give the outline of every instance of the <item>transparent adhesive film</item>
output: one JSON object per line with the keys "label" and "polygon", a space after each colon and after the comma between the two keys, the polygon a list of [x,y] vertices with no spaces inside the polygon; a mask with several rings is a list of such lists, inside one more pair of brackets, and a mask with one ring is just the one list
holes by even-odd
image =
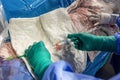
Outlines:
{"label": "transparent adhesive film", "polygon": [[4,11],[2,5],[1,0],[0,3],[0,47],[3,41],[4,41],[7,36],[8,32],[8,26],[7,28],[8,24],[8,23],[6,19]]}

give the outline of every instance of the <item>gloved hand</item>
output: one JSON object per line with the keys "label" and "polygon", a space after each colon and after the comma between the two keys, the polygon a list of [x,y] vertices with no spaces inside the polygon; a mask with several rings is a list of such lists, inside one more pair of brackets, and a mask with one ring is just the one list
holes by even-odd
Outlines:
{"label": "gloved hand", "polygon": [[88,51],[104,51],[115,52],[117,47],[117,43],[115,37],[113,36],[97,36],[87,33],[80,33],[76,34],[68,34],[68,38],[72,40],[70,41],[73,41],[75,45],[75,48],[79,50]]}
{"label": "gloved hand", "polygon": [[49,52],[42,41],[41,41],[37,43],[36,43],[28,48],[29,49],[25,50],[25,56],[28,62],[33,70],[34,74],[38,77],[39,80],[42,80],[42,77],[45,71],[48,67],[51,63],[52,65],[51,57]]}
{"label": "gloved hand", "polygon": [[101,13],[99,14],[90,15],[89,17],[89,20],[95,23],[94,26],[97,26],[103,24],[111,24],[112,25],[116,23],[119,16],[118,14],[114,14],[104,13]]}

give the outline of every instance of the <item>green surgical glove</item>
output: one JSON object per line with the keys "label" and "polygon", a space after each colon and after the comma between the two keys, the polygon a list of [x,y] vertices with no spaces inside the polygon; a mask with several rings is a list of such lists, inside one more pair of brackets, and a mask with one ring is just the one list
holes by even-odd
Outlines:
{"label": "green surgical glove", "polygon": [[29,49],[25,50],[25,56],[28,62],[33,70],[34,74],[38,77],[39,80],[42,80],[43,75],[45,71],[48,67],[51,63],[52,65],[51,57],[49,52],[42,41],[41,41],[37,43],[36,43],[28,48]]}
{"label": "green surgical glove", "polygon": [[68,38],[72,40],[70,41],[73,41],[75,45],[75,48],[79,50],[88,51],[104,51],[115,52],[117,48],[117,44],[116,40],[114,36],[97,36],[87,33],[80,33],[76,34],[68,34]]}

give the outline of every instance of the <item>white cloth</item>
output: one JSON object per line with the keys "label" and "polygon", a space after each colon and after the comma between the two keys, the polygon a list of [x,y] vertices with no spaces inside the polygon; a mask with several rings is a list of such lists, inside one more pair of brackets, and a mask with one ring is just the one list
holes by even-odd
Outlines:
{"label": "white cloth", "polygon": [[[71,47],[67,50],[61,49],[63,50],[57,51],[53,47],[53,45],[58,42],[65,39],[65,37],[67,34],[76,32],[72,25],[72,23],[66,11],[66,9],[62,8],[60,8],[46,14],[39,16],[41,17],[29,18],[15,18],[11,19],[9,24],[9,28],[11,39],[12,44],[18,56],[24,54],[25,49],[27,49],[29,45],[32,45],[33,43],[41,40],[44,41],[45,44],[47,48],[50,52],[52,57],[52,61],[57,61],[61,59],[65,60],[71,64],[73,64],[72,65],[76,72],[81,72],[85,69],[87,57],[85,52],[79,51],[77,50],[73,47]],[[24,61],[26,62],[25,58]]]}

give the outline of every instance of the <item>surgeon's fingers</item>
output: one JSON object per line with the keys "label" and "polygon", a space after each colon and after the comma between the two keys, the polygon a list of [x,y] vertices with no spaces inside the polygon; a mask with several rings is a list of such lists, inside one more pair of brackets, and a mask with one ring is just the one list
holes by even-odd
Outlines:
{"label": "surgeon's fingers", "polygon": [[79,41],[77,40],[73,42],[75,43],[73,44],[78,45]]}
{"label": "surgeon's fingers", "polygon": [[83,44],[81,40],[78,40],[74,41],[74,44],[77,49],[78,49],[83,46],[81,45]]}
{"label": "surgeon's fingers", "polygon": [[78,38],[71,38],[71,42],[72,40],[73,42],[78,40],[76,39]]}
{"label": "surgeon's fingers", "polygon": [[67,38],[71,39],[76,37],[76,34],[68,34]]}

